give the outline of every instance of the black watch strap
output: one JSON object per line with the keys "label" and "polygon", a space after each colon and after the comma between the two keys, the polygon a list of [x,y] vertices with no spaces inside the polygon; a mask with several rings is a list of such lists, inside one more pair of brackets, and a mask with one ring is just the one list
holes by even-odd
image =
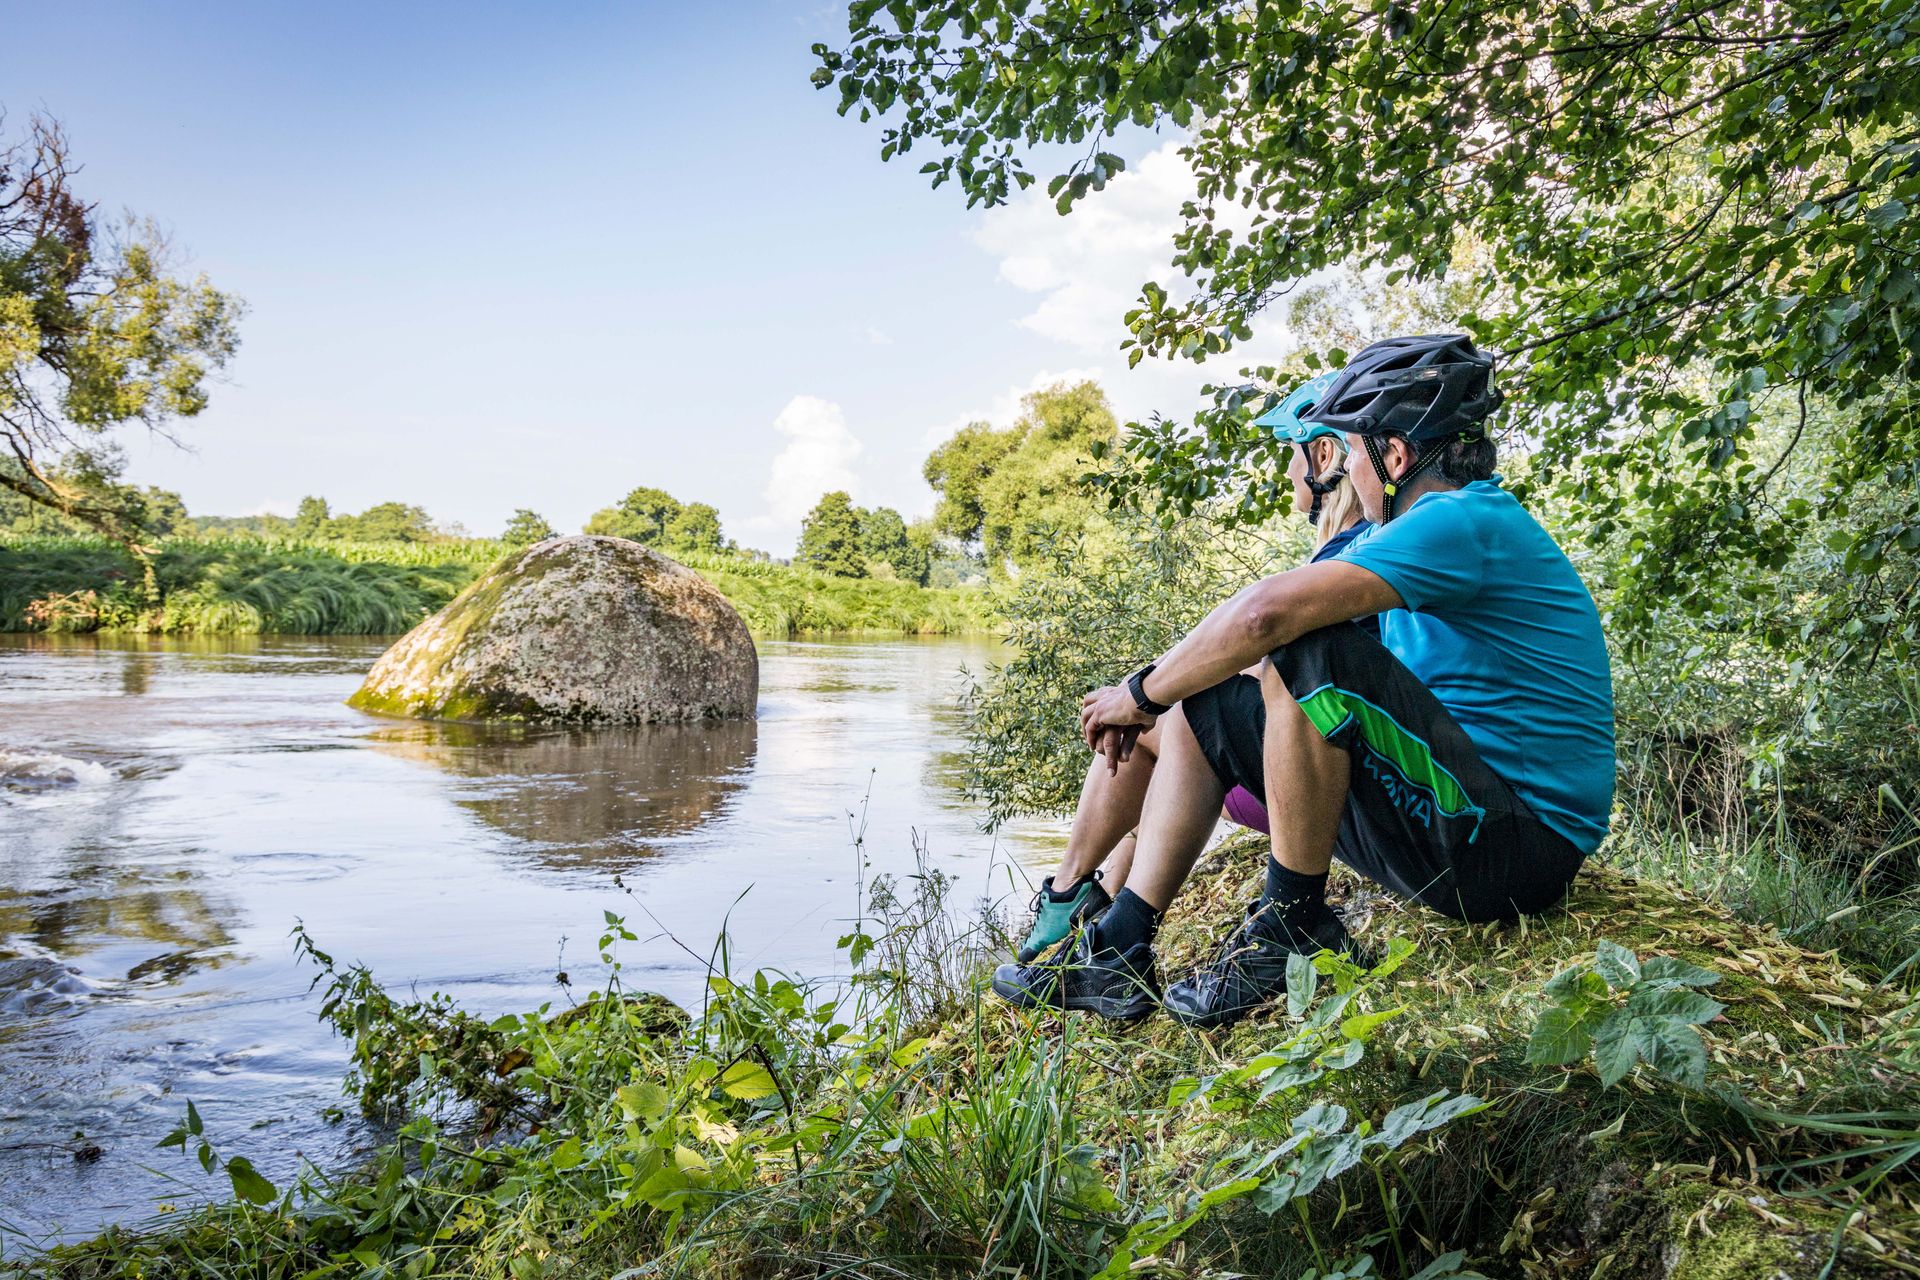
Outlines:
{"label": "black watch strap", "polygon": [[1167,713],[1171,708],[1170,704],[1162,704],[1152,701],[1145,692],[1144,685],[1145,678],[1154,671],[1157,664],[1150,663],[1127,679],[1126,686],[1139,709],[1145,714],[1157,716]]}

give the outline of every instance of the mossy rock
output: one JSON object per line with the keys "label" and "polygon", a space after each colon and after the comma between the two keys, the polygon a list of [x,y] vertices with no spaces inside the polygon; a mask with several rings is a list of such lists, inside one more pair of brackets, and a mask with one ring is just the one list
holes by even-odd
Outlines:
{"label": "mossy rock", "polygon": [[721,594],[692,571],[636,542],[612,537],[578,536],[545,540],[498,563],[440,611],[405,635],[379,659],[348,704],[374,713],[439,720],[568,723],[644,723],[746,717],[754,714],[758,685],[757,653],[744,622]]}

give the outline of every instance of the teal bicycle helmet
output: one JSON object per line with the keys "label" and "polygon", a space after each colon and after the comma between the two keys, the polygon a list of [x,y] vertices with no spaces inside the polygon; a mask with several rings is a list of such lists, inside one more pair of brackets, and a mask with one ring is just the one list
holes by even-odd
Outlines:
{"label": "teal bicycle helmet", "polygon": [[1349,449],[1344,434],[1332,426],[1303,420],[1302,415],[1312,412],[1341,374],[1337,371],[1329,371],[1301,384],[1286,395],[1278,405],[1256,419],[1254,425],[1269,429],[1277,440],[1292,443],[1301,453],[1306,464],[1307,485],[1314,498],[1308,515],[1312,523],[1318,524],[1325,496],[1335,490],[1346,475],[1344,465],[1337,468],[1324,479],[1316,474],[1309,447],[1313,440],[1324,437],[1334,439],[1344,455]]}
{"label": "teal bicycle helmet", "polygon": [[1269,429],[1278,440],[1302,446],[1321,436],[1331,436],[1345,446],[1344,436],[1337,428],[1303,421],[1301,415],[1312,411],[1339,376],[1338,371],[1330,371],[1301,384],[1288,393],[1275,407],[1256,419],[1253,425]]}

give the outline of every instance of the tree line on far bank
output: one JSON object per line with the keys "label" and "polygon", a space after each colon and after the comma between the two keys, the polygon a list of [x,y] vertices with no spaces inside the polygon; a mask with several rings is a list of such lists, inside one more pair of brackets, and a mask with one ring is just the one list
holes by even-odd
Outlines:
{"label": "tree line on far bank", "polygon": [[[823,494],[803,523],[794,563],[839,578],[896,580],[928,587],[1010,580],[1039,562],[1049,540],[1083,536],[1100,522],[1095,502],[1080,483],[1096,443],[1116,440],[1119,428],[1102,390],[1091,381],[1053,386],[1027,396],[1015,423],[997,428],[984,420],[968,424],[930,454],[922,471],[939,500],[932,517],[909,521],[894,507],[858,507],[844,489]],[[177,492],[128,484],[117,474],[93,477],[93,486],[113,485],[117,502],[147,538],[234,535],[347,543],[424,543],[458,541],[477,536],[457,523],[436,522],[422,506],[398,501],[380,502],[360,512],[338,512],[319,494],[302,497],[293,515],[193,516]],[[583,532],[628,538],[671,555],[732,555],[756,561],[773,558],[726,537],[717,508],[704,502],[684,502],[662,488],[641,485],[587,519]],[[0,534],[90,535],[97,531],[85,521],[0,488]],[[544,516],[526,507],[515,510],[497,539],[511,546],[531,545],[559,533]]]}

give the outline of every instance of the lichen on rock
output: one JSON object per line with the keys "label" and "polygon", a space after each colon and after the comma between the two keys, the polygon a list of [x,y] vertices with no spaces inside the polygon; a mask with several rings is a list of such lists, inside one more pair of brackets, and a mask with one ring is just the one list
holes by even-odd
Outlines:
{"label": "lichen on rock", "polygon": [[752,716],[759,689],[757,655],[745,624],[727,600],[691,570],[635,542],[613,537],[579,536],[545,540],[500,562],[437,613],[409,632],[377,661],[349,705],[387,715],[444,720],[507,720],[562,723],[651,723]]}

